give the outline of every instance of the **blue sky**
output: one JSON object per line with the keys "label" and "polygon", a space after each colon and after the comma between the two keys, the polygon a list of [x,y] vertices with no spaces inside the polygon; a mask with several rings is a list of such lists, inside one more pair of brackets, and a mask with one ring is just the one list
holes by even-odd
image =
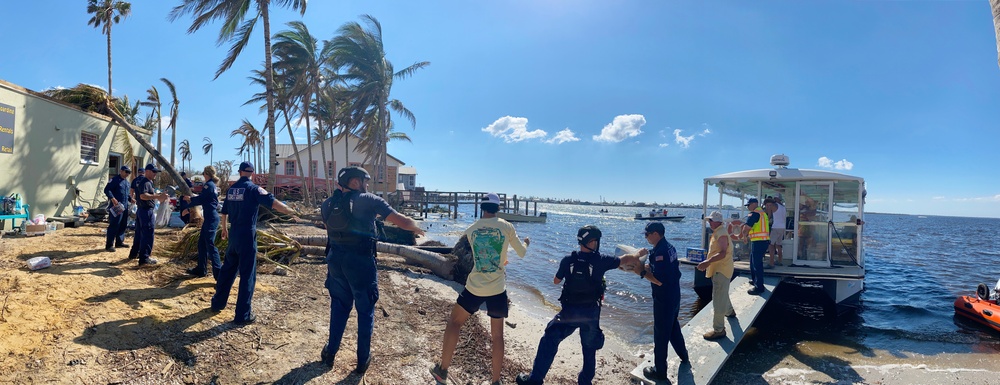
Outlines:
{"label": "blue sky", "polygon": [[[422,60],[432,65],[395,84],[393,94],[416,114],[416,128],[398,123],[414,143],[390,143],[389,152],[418,170],[418,185],[441,191],[496,191],[520,195],[614,201],[701,202],[701,178],[736,170],[766,168],[771,154],[785,153],[794,167],[837,170],[864,177],[868,185],[868,211],[918,214],[1000,217],[1000,186],[995,158],[1000,140],[1000,82],[995,35],[988,1],[669,1],[429,1],[425,2],[312,0],[304,18],[285,10],[272,15],[272,33],[285,29],[284,22],[302,19],[318,39],[330,39],[341,24],[370,13],[382,23],[387,56],[398,69]],[[261,128],[265,116],[241,104],[257,91],[245,78],[263,62],[261,28],[232,69],[211,80],[229,45],[215,46],[218,23],[188,35],[189,17],[170,23],[166,13],[180,1],[134,0],[132,16],[113,28],[114,94],[139,98],[163,76],[175,82],[180,100],[178,140],[189,139],[200,148],[202,136],[211,136],[216,144],[215,159],[235,159],[236,140],[228,136],[246,118]],[[0,61],[0,78],[36,91],[85,83],[106,87],[106,38],[87,24],[86,1],[38,0],[5,3],[4,59]],[[209,162],[199,151],[193,159],[196,167]]]}

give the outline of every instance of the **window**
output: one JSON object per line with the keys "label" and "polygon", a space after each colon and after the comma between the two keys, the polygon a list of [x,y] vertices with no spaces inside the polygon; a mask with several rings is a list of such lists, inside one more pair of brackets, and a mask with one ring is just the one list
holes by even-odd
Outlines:
{"label": "window", "polygon": [[329,178],[333,178],[335,172],[334,167],[334,162],[332,161],[327,161],[326,172],[326,177]]}
{"label": "window", "polygon": [[318,175],[318,161],[313,161],[311,162],[310,173],[310,177],[317,177]]}
{"label": "window", "polygon": [[93,133],[85,132],[81,132],[81,163],[84,163],[96,165],[98,164],[98,135]]}
{"label": "window", "polygon": [[295,161],[291,160],[286,160],[285,163],[285,170],[284,174],[287,175],[297,175],[296,171],[295,170]]}

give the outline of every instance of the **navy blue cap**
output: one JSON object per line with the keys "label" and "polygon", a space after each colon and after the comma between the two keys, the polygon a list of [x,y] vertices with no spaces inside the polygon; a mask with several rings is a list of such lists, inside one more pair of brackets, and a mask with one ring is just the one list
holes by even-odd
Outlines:
{"label": "navy blue cap", "polygon": [[757,198],[750,198],[745,205],[746,206],[748,207],[750,204],[754,204],[755,203],[759,204],[759,202]]}
{"label": "navy blue cap", "polygon": [[131,173],[131,169],[127,166],[121,166],[120,169],[122,171],[124,171],[128,173]]}
{"label": "navy blue cap", "polygon": [[665,234],[665,229],[664,225],[660,222],[649,222],[645,227],[645,232],[649,233],[654,232],[655,232],[661,235],[661,236]]}
{"label": "navy blue cap", "polygon": [[186,172],[181,172],[180,175],[181,176],[183,177],[187,175]]}
{"label": "navy blue cap", "polygon": [[154,164],[147,164],[144,169],[145,170],[152,171],[156,173],[160,172],[161,170],[157,168]]}
{"label": "navy blue cap", "polygon": [[255,172],[254,167],[252,163],[247,161],[243,161],[240,165],[238,169],[239,172]]}

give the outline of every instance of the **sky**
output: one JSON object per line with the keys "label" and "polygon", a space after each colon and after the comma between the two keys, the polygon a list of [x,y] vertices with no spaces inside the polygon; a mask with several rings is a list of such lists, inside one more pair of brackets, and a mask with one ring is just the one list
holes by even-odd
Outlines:
{"label": "sky", "polygon": [[[287,29],[284,23],[301,19],[318,39],[333,39],[339,26],[369,13],[381,22],[387,58],[399,69],[424,60],[431,65],[394,84],[391,97],[401,100],[416,116],[416,127],[397,116],[397,131],[405,132],[413,141],[389,143],[389,153],[417,170],[417,185],[437,191],[493,191],[526,196],[588,200],[701,203],[704,177],[740,170],[768,168],[771,154],[787,154],[793,167],[836,171],[863,177],[867,185],[867,212],[1000,218],[1000,187],[997,154],[1000,141],[1000,80],[995,33],[988,1],[621,1],[617,0],[399,1],[312,0],[304,16],[288,10],[272,10],[272,33]],[[214,159],[236,159],[237,140],[228,136],[245,118],[262,128],[266,116],[242,104],[260,90],[246,80],[263,62],[262,26],[230,70],[212,79],[230,44],[216,45],[219,22],[189,35],[190,16],[171,22],[166,16],[181,0],[133,0],[131,16],[113,27],[113,94],[143,100],[150,85],[167,92],[159,78],[174,81],[180,101],[177,135],[199,149],[206,135],[215,143]],[[89,24],[85,0],[35,0],[4,3],[4,59],[0,61],[0,79],[37,91],[85,83],[107,88],[106,37]],[[196,169],[210,162],[199,150],[192,159]],[[288,143],[287,132],[278,132],[279,143]]]}

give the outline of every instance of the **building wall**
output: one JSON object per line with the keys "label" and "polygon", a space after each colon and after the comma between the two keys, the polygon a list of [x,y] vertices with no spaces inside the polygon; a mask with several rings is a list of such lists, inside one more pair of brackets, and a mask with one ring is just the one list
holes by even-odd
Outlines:
{"label": "building wall", "polygon": [[[37,93],[0,80],[0,103],[14,108],[14,134],[13,153],[0,153],[0,194],[19,193],[25,203],[30,204],[31,215],[43,214],[47,217],[72,215],[74,205],[81,205],[86,208],[95,207],[106,199],[103,189],[109,177],[108,159],[111,152],[121,153],[122,149],[113,144],[117,133],[123,129],[102,116],[82,111],[75,107],[51,100]],[[81,132],[91,133],[97,135],[96,150],[96,162],[83,162],[81,156]],[[149,157],[134,138],[128,137],[136,156],[144,165]],[[80,198],[76,197],[76,189],[80,189]],[[142,132],[148,141],[150,133]],[[132,166],[133,162],[125,160],[125,164]]]}

